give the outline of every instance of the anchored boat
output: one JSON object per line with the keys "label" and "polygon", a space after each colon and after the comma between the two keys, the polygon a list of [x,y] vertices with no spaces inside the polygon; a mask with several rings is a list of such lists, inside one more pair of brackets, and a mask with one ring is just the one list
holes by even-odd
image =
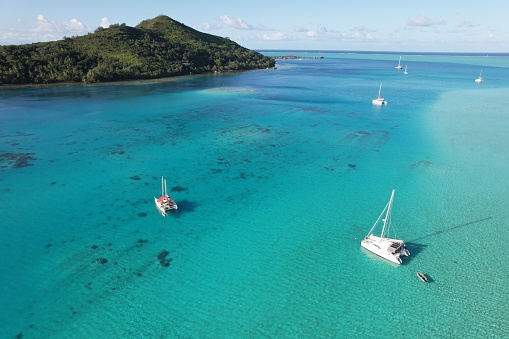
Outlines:
{"label": "anchored boat", "polygon": [[[385,259],[397,264],[402,264],[401,256],[410,256],[410,253],[407,249],[405,243],[401,240],[387,237],[392,229],[391,216],[391,210],[395,191],[393,190],[388,203],[365,238],[361,242],[361,246],[371,252]],[[380,236],[373,235],[373,232],[382,220],[383,224]]]}
{"label": "anchored boat", "polygon": [[377,98],[376,98],[372,100],[372,104],[377,105],[387,105],[387,101],[383,98],[381,96],[381,92],[382,84],[380,84],[380,85]]}
{"label": "anchored boat", "polygon": [[417,272],[417,275],[419,278],[420,279],[424,282],[428,282],[428,280],[427,276],[420,272]]}
{"label": "anchored boat", "polygon": [[163,216],[167,216],[167,212],[173,209],[178,209],[178,207],[174,200],[169,196],[167,195],[166,180],[163,176],[162,179],[162,192],[161,197],[158,198],[154,197],[154,199],[156,207],[162,215]]}

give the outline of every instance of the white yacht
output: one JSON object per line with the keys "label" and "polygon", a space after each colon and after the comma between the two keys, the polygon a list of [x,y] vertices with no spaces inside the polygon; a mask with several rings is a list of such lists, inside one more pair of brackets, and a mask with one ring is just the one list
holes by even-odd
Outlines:
{"label": "white yacht", "polygon": [[[410,254],[402,240],[395,239],[387,237],[391,229],[391,210],[394,197],[394,190],[392,190],[392,194],[388,203],[367,235],[361,242],[361,246],[367,250],[385,259],[397,264],[402,264],[401,255],[410,256]],[[380,236],[374,235],[373,232],[380,221],[383,221],[383,225]]]}
{"label": "white yacht", "polygon": [[402,69],[401,62],[401,57],[400,55],[399,60],[397,66],[394,67],[397,69]]}
{"label": "white yacht", "polygon": [[383,98],[381,96],[381,92],[382,84],[380,84],[380,85],[377,98],[376,98],[372,100],[372,104],[377,105],[387,105],[387,101]]}
{"label": "white yacht", "polygon": [[483,82],[482,73],[482,69],[479,76],[476,80],[475,78],[475,82],[479,83],[482,82]]}
{"label": "white yacht", "polygon": [[158,210],[164,217],[167,216],[167,212],[173,209],[178,209],[178,207],[174,200],[169,196],[167,194],[166,181],[163,176],[162,179],[162,192],[161,197],[158,198],[154,197],[155,205]]}

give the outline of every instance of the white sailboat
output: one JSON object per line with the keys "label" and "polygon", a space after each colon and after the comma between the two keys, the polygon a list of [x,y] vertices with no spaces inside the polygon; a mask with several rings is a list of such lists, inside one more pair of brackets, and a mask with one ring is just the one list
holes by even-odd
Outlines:
{"label": "white sailboat", "polygon": [[408,74],[407,69],[407,64],[405,67],[404,74]]}
{"label": "white sailboat", "polygon": [[381,82],[379,89],[377,98],[376,98],[372,100],[372,104],[377,105],[386,105],[387,103],[387,101],[383,98],[381,96],[381,92],[382,84]]}
{"label": "white sailboat", "polygon": [[475,82],[479,83],[482,82],[483,82],[482,73],[482,69],[479,76],[476,80],[475,78]]}
{"label": "white sailboat", "polygon": [[401,63],[401,55],[399,58],[398,65],[394,67],[397,69],[402,69],[402,67],[400,63]]}
{"label": "white sailboat", "polygon": [[154,197],[154,199],[156,207],[162,215],[163,216],[167,216],[167,211],[169,211],[173,209],[178,209],[177,205],[173,199],[167,195],[166,181],[163,176],[162,179],[162,192],[161,197],[158,198]]}
{"label": "white sailboat", "polygon": [[[391,229],[391,210],[394,197],[394,190],[392,190],[392,194],[388,203],[367,235],[361,242],[361,246],[371,252],[385,259],[397,264],[402,264],[401,255],[410,256],[410,254],[402,240],[395,239],[387,237]],[[380,236],[375,236],[373,232],[380,221],[383,221],[383,227]]]}

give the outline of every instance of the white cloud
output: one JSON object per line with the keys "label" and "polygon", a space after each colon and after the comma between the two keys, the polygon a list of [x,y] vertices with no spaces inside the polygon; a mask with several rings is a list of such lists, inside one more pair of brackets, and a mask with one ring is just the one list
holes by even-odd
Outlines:
{"label": "white cloud", "polygon": [[202,25],[202,29],[205,31],[219,30],[223,28],[221,24],[212,24],[207,22],[203,22]]}
{"label": "white cloud", "polygon": [[308,29],[304,27],[300,26],[294,26],[293,29],[294,32],[308,32]]}
{"label": "white cloud", "polygon": [[455,27],[458,28],[470,28],[479,26],[479,24],[476,24],[468,20],[464,19],[460,19],[456,22]]}
{"label": "white cloud", "polygon": [[442,25],[446,23],[444,20],[435,21],[428,17],[424,16],[418,16],[417,18],[413,19],[407,19],[406,21],[406,25],[411,26],[425,27],[429,27],[438,25]]}
{"label": "white cloud", "polygon": [[37,16],[34,26],[27,26],[20,29],[8,31],[4,33],[0,34],[0,44],[2,45],[15,44],[13,45],[49,41],[55,41],[61,39],[65,36],[74,36],[87,34],[90,31],[88,27],[75,18],[63,22],[49,21],[41,14]]}
{"label": "white cloud", "polygon": [[308,37],[314,38],[320,35],[323,35],[328,33],[329,31],[326,26],[320,24],[318,25],[317,26],[315,30],[313,30],[307,31],[306,34]]}
{"label": "white cloud", "polygon": [[100,22],[99,27],[108,28],[111,24],[111,23],[107,17],[103,17],[101,20],[101,24]]}
{"label": "white cloud", "polygon": [[65,34],[74,35],[84,34],[89,31],[88,27],[80,22],[74,18],[67,22],[62,22],[50,21],[46,20],[44,16],[40,14],[37,16],[36,27],[30,30],[33,32],[45,34],[61,33]]}
{"label": "white cloud", "polygon": [[354,27],[346,32],[342,32],[335,29],[330,29],[322,25],[318,25],[315,30],[311,30],[306,32],[306,36],[311,39],[315,40],[326,41],[338,41],[361,42],[375,42],[376,38],[371,33],[376,31],[367,28],[363,26]]}
{"label": "white cloud", "polygon": [[328,32],[328,29],[323,25],[318,25],[316,31],[318,32],[316,33],[323,34]]}
{"label": "white cloud", "polygon": [[355,27],[351,29],[350,30],[350,34],[348,35],[347,36],[349,40],[366,41],[371,41],[375,40],[374,36],[370,33],[374,31],[362,26],[358,27]]}
{"label": "white cloud", "polygon": [[219,17],[220,21],[221,21],[228,26],[229,26],[236,29],[245,30],[255,30],[254,26],[250,25],[240,18],[234,19],[231,18],[226,15]]}
{"label": "white cloud", "polygon": [[273,31],[274,29],[269,28],[263,25],[259,25],[261,24],[257,25],[255,29],[261,31]]}
{"label": "white cloud", "polygon": [[247,23],[247,22],[240,18],[235,19],[231,18],[226,15],[219,17],[219,20],[226,25],[232,28],[242,30],[246,30],[267,31],[273,31],[273,29],[267,27],[259,24],[256,26]]}
{"label": "white cloud", "polygon": [[288,35],[284,33],[280,32],[277,32],[273,33],[266,33],[261,36],[261,40],[268,41],[277,41],[288,40]]}
{"label": "white cloud", "polygon": [[250,42],[257,41],[261,42],[280,41],[290,41],[295,39],[283,32],[270,32],[272,33],[254,34],[243,35],[239,36],[231,37],[233,41],[240,42]]}

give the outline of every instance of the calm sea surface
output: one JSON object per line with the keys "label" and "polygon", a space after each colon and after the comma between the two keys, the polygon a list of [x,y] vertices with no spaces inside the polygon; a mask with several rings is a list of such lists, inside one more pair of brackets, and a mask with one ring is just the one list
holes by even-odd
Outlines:
{"label": "calm sea surface", "polygon": [[[274,52],[265,55],[324,56],[325,59],[277,60],[277,69],[194,77],[155,82],[0,89],[0,188],[1,210],[0,261],[0,338],[51,338],[374,338],[413,337],[500,338],[509,336],[509,253],[506,248],[509,237],[509,56],[403,55],[401,63],[408,73],[395,69],[400,54]],[[361,250],[360,243],[389,199],[392,188],[396,190],[392,219],[399,238],[405,240],[412,255],[399,267]],[[160,176],[166,177],[171,195],[180,209],[164,218],[156,210],[152,199],[160,194]],[[381,84],[387,107],[371,106]],[[427,274],[431,281],[426,285],[415,276],[418,271]],[[482,69],[484,83],[474,83]]]}

